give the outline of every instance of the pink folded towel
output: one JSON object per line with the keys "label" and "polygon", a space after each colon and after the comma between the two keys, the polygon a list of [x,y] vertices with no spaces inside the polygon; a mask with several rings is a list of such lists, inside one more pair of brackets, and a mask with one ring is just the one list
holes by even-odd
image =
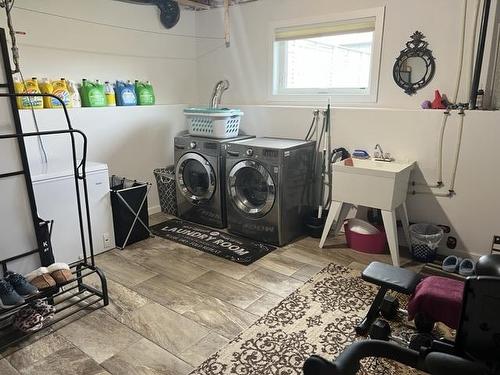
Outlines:
{"label": "pink folded towel", "polygon": [[461,312],[463,295],[464,283],[457,280],[435,276],[431,276],[424,279],[418,284],[414,293],[410,299],[408,306],[408,314],[409,320],[413,320],[417,313],[423,313],[435,322],[441,322],[453,329],[457,329],[459,324]]}

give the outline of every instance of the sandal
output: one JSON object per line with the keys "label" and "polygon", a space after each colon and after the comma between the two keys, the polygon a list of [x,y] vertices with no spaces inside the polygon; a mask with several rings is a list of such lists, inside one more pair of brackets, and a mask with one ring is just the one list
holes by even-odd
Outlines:
{"label": "sandal", "polygon": [[466,277],[474,275],[475,271],[475,267],[476,263],[472,260],[468,258],[466,258],[461,261],[459,265],[459,274]]}
{"label": "sandal", "polygon": [[452,255],[447,257],[443,260],[442,267],[442,269],[447,272],[452,273],[456,272],[459,268],[460,263],[462,259],[456,256]]}

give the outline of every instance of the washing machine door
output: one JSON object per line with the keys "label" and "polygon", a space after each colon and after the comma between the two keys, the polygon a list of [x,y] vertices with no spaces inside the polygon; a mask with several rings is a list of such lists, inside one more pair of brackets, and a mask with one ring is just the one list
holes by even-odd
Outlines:
{"label": "washing machine door", "polygon": [[216,182],[215,173],[213,168],[209,161],[199,154],[190,152],[183,155],[179,160],[176,167],[176,178],[178,187],[182,195],[192,203],[195,204],[205,201],[210,200],[214,194],[216,186]]}
{"label": "washing machine door", "polygon": [[228,185],[230,199],[236,208],[246,215],[252,217],[261,217],[267,214],[272,208],[275,201],[276,191],[275,184],[271,176],[264,166],[257,161],[249,160],[244,160],[234,165],[229,174]]}

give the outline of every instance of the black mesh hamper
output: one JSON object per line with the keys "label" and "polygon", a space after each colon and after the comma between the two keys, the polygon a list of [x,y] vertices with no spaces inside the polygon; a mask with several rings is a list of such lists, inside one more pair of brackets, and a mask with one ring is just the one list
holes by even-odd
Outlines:
{"label": "black mesh hamper", "polygon": [[177,207],[176,190],[175,171],[175,167],[172,165],[165,168],[158,168],[154,170],[154,174],[156,179],[161,209],[162,212],[167,213],[174,216],[177,216]]}
{"label": "black mesh hamper", "polygon": [[151,236],[149,228],[149,222],[147,197],[151,184],[114,176],[110,178],[111,200],[113,216],[115,239],[117,247],[122,249],[128,245],[145,239]]}

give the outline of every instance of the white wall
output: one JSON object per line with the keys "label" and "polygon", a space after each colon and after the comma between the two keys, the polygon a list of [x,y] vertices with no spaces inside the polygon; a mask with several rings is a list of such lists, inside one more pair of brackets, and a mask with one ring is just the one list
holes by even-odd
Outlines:
{"label": "white wall", "polygon": [[[372,153],[375,144],[379,143],[397,159],[417,160],[419,168],[413,176],[418,182],[436,183],[437,140],[443,112],[420,110],[420,103],[426,99],[432,99],[435,88],[449,95],[454,88],[458,61],[458,44],[462,0],[363,0],[352,2],[337,0],[316,0],[312,1],[292,0],[261,0],[231,8],[232,45],[230,49],[216,48],[220,43],[203,41],[198,43],[200,57],[197,67],[200,104],[206,103],[205,94],[210,92],[216,80],[227,77],[231,83],[231,89],[224,94],[223,103],[244,109],[245,115],[241,124],[245,133],[266,136],[303,138],[312,118],[312,107],[276,105],[268,100],[268,87],[270,80],[270,27],[271,22],[381,6],[386,7],[378,102],[372,105],[362,105],[369,108],[334,108],[332,138],[334,146],[343,146],[349,149],[362,148]],[[490,252],[493,234],[500,234],[500,224],[498,220],[500,179],[494,172],[498,158],[495,141],[500,138],[500,112],[468,112],[465,121],[463,143],[454,198],[439,198],[429,195],[415,195],[408,198],[410,219],[449,225],[452,229],[451,235],[458,239],[457,250],[450,250],[442,246],[442,253],[468,253],[479,255]],[[436,75],[430,84],[412,97],[406,95],[392,80],[393,63],[409,37],[417,29],[425,34],[436,59]],[[444,183],[448,185],[457,136],[458,119],[456,112],[450,119],[445,139]],[[196,27],[199,35],[222,33],[222,12],[218,10],[197,13]],[[470,30],[473,19],[469,18],[467,29],[464,76],[468,76],[471,49]],[[465,83],[460,88],[459,100],[466,101],[468,90]],[[468,13],[472,13],[476,0],[469,0]],[[491,8],[496,9],[496,1]]]}
{"label": "white wall", "polygon": [[[154,182],[152,170],[173,162],[173,137],[185,128],[181,103],[195,102],[197,97],[196,84],[196,62],[195,15],[190,11],[182,11],[180,22],[169,31],[159,22],[158,9],[154,6],[144,6],[109,0],[16,0],[13,12],[13,20],[16,30],[27,33],[17,36],[21,59],[21,66],[25,77],[63,77],[80,82],[82,78],[106,80],[129,79],[150,80],[154,86],[158,105],[153,107],[81,109],[70,109],[70,116],[75,127],[87,133],[89,140],[89,160],[108,163],[111,173]],[[42,130],[59,128],[65,125],[61,111],[55,110],[36,111]],[[60,140],[46,139],[47,151],[52,158],[69,157],[68,150]],[[150,195],[149,206],[152,211],[160,210],[155,183]],[[24,129],[32,129],[31,113],[21,111]],[[30,153],[32,157],[37,157],[38,149],[35,144]],[[0,27],[6,27],[4,13],[0,17]],[[129,28],[147,31],[136,31]]]}
{"label": "white wall", "polygon": [[[207,54],[198,60],[198,85],[201,103],[205,101],[205,94],[210,92],[216,80],[224,77],[230,80],[233,88],[225,94],[224,102],[228,104],[272,104],[268,99],[268,86],[271,81],[270,72],[272,52],[270,48],[272,22],[309,17],[323,17],[329,14],[385,6],[385,22],[380,74],[378,102],[372,106],[395,108],[417,108],[425,99],[432,99],[436,88],[450,96],[455,86],[459,52],[459,40],[463,0],[360,0],[356,1],[328,0],[305,1],[301,0],[260,0],[231,8],[232,45],[230,49],[220,48],[213,52],[209,52],[220,45],[220,41],[199,41],[198,46],[200,55]],[[405,95],[401,89],[394,84],[392,76],[392,68],[396,58],[415,29],[423,32],[436,59],[436,75],[430,84],[412,97]],[[199,35],[221,34],[223,30],[223,11],[218,9],[205,12],[197,12],[196,28]],[[465,65],[469,65],[471,49],[471,34],[472,17],[468,19],[465,52]],[[459,100],[467,101],[466,88],[465,83],[460,90]],[[468,0],[468,12],[471,16],[477,0]],[[464,76],[470,75],[467,66],[464,70]],[[491,9],[497,8],[495,0]]]}
{"label": "white wall", "polygon": [[[452,198],[442,198],[429,195],[412,195],[408,197],[408,205],[410,220],[414,222],[428,222],[450,226],[452,230],[450,234],[458,239],[457,250],[446,249],[444,242],[440,249],[444,253],[470,253],[476,255],[489,253],[494,235],[500,233],[500,222],[498,218],[499,206],[500,176],[495,172],[498,168],[497,141],[500,137],[500,112],[488,112],[470,111],[465,114],[463,140],[455,188],[456,196]],[[334,147],[344,146],[349,150],[360,148],[372,152],[375,144],[380,143],[386,152],[390,152],[397,160],[418,160],[418,169],[412,174],[412,179],[419,183],[427,182],[432,184],[436,182],[437,143],[443,111],[391,109],[348,108],[335,108],[333,112],[332,139]],[[248,134],[255,134],[265,136],[303,138],[310,124],[312,117],[312,108],[300,107],[291,107],[248,106],[240,106],[245,113],[241,128]],[[444,185],[449,186],[450,176],[457,138],[458,116],[455,111],[449,120],[445,137],[444,160]],[[429,189],[418,187],[418,191],[429,191]]]}
{"label": "white wall", "polygon": [[[159,211],[158,198],[152,170],[173,163],[173,138],[180,132],[184,130],[184,116],[182,111],[186,105],[178,105],[160,105],[149,107],[85,108],[71,110],[70,114],[74,128],[81,130],[85,133],[88,139],[88,160],[106,162],[111,173],[116,175],[153,183],[148,203],[151,211]],[[43,138],[47,151],[49,159],[59,158],[63,155],[72,155],[68,136],[48,136]],[[57,110],[37,110],[36,113],[40,128],[47,130],[59,129],[63,119],[63,114]],[[21,111],[21,118],[25,131],[34,130],[33,122],[30,111]],[[30,139],[28,145],[30,158],[38,157],[38,149],[35,139]]]}
{"label": "white wall", "polygon": [[[174,104],[190,102],[196,93],[196,43],[194,37],[178,37],[170,34],[193,36],[195,31],[195,17],[193,12],[183,11],[179,22],[173,29],[167,30],[161,25],[156,7],[131,4],[109,0],[43,0],[16,0],[12,15],[16,30],[27,33],[17,36],[21,57],[21,62],[25,77],[33,76],[58,78],[63,77],[79,81],[83,78],[113,81],[117,79],[131,79],[149,80],[154,84],[159,104]],[[148,31],[141,32],[104,25],[112,25]],[[5,27],[5,16],[0,17],[0,27]],[[88,23],[79,20],[93,21]]]}

